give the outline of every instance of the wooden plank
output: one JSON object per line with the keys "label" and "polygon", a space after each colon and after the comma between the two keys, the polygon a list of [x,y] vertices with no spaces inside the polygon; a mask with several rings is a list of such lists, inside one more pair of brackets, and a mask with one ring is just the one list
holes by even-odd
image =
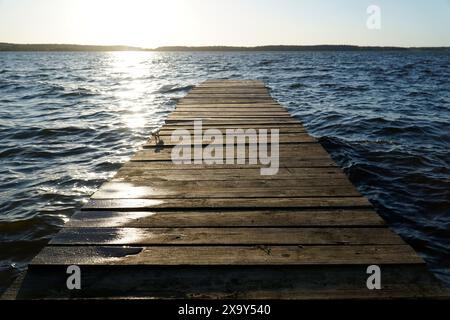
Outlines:
{"label": "wooden plank", "polygon": [[[248,129],[257,130],[263,129],[267,129],[270,134],[272,129],[278,129],[280,135],[287,134],[296,134],[294,133],[304,134],[306,133],[306,129],[302,127],[298,126],[287,126],[281,127],[265,126],[267,125],[261,126],[256,126],[252,127],[248,126],[237,127],[239,126],[233,127],[227,126],[218,126],[213,128],[221,131],[226,134],[226,130],[233,130],[237,134],[240,132],[235,129],[241,129],[245,131]],[[194,127],[189,125],[185,126],[172,126],[166,125],[158,131],[161,136],[167,135],[185,135],[184,130],[188,131],[189,134],[194,135]],[[212,126],[204,126],[201,131],[203,137],[204,133]],[[175,130],[183,130],[183,132],[177,131]]]}
{"label": "wooden plank", "polygon": [[222,110],[232,112],[259,112],[257,111],[266,112],[288,112],[287,109],[278,104],[274,103],[267,103],[265,104],[257,105],[253,104],[245,105],[237,105],[233,104],[229,105],[218,104],[208,105],[203,104],[199,105],[177,105],[173,111],[186,111],[190,110],[195,111],[205,111]]}
{"label": "wooden plank", "polygon": [[267,94],[262,95],[255,95],[251,96],[243,95],[245,96],[233,95],[228,96],[220,95],[215,96],[213,95],[188,95],[180,99],[180,101],[193,102],[198,101],[199,103],[203,103],[208,102],[213,104],[217,103],[221,104],[226,103],[234,104],[235,103],[247,103],[270,102],[275,101]]}
{"label": "wooden plank", "polygon": [[[217,128],[224,138],[227,133],[227,130],[233,130],[229,134],[238,137],[252,135],[255,129],[258,136],[260,133],[265,137],[265,131],[258,131],[261,129],[267,129],[267,138],[271,140],[271,134],[274,133],[273,129],[279,129],[278,133],[279,141],[288,142],[288,138],[297,139],[307,139],[307,135],[311,139],[316,139],[313,137],[308,135],[304,128],[274,128],[266,127],[268,128],[251,129],[251,131],[247,131],[247,128],[237,129],[239,128],[234,128],[230,129],[226,128]],[[187,136],[190,135],[193,139],[194,135],[193,127],[174,127],[170,128],[163,128],[148,138],[153,141],[158,135],[160,139],[172,139],[171,137]],[[210,134],[214,132],[208,131],[209,127],[201,129],[195,132],[196,135],[198,135],[202,138],[206,139],[207,134]],[[226,139],[223,140],[226,142]]]}
{"label": "wooden plank", "polygon": [[[203,126],[229,125],[235,125],[233,126],[239,125],[239,128],[244,128],[243,125],[248,125],[255,129],[259,127],[258,125],[262,124],[271,126],[274,129],[278,128],[278,124],[283,121],[284,125],[290,124],[299,125],[300,123],[294,118],[288,118],[281,121],[276,119],[247,119],[243,118],[235,119],[230,119],[228,118],[218,119],[197,118],[194,120],[189,119],[185,120],[178,120],[179,124],[184,126],[193,125],[195,120],[200,120],[203,122]],[[167,123],[173,126],[176,126],[175,120],[171,121],[166,120]]]}
{"label": "wooden plank", "polygon": [[[221,130],[225,129],[241,129],[245,130],[249,129],[254,130],[259,130],[263,129],[272,130],[277,129],[281,131],[292,132],[304,132],[307,130],[298,123],[293,122],[289,123],[278,124],[268,123],[252,123],[250,122],[232,123],[218,121],[203,121],[201,126],[203,127],[199,129],[199,125],[195,125],[195,129],[199,130],[201,129],[203,130],[212,128]],[[184,122],[166,124],[161,130],[174,130],[179,129],[194,130],[194,120],[188,122],[184,121]]]}
{"label": "wooden plank", "polygon": [[[211,127],[217,129],[252,129],[256,130],[265,129],[279,129],[281,133],[284,129],[287,133],[290,130],[296,130],[293,132],[304,132],[305,128],[299,123],[281,123],[276,124],[268,123],[241,123],[237,124],[233,122],[234,123],[225,123],[219,122],[217,123],[202,123],[202,126],[206,129]],[[182,129],[193,130],[194,126],[194,122],[190,122],[191,123],[169,124],[165,125],[161,130],[169,130]],[[304,131],[298,131],[302,129]],[[200,129],[199,127],[195,129]]]}
{"label": "wooden plank", "polygon": [[257,116],[260,115],[273,114],[277,114],[285,116],[287,115],[292,116],[289,112],[282,108],[273,107],[267,108],[257,107],[249,108],[237,107],[231,108],[217,107],[206,107],[178,106],[170,115],[183,113],[188,114],[195,115],[203,113],[211,114],[215,114],[219,111],[223,112],[223,115],[233,114],[238,115],[242,115],[249,114]]}
{"label": "wooden plank", "polygon": [[185,110],[173,111],[171,115],[167,117],[167,119],[172,118],[172,119],[181,118],[203,119],[207,120],[210,119],[215,120],[223,118],[227,120],[232,119],[236,119],[238,120],[243,119],[247,120],[250,118],[257,120],[266,120],[266,118],[272,117],[281,120],[278,122],[283,122],[283,119],[296,119],[289,114],[281,112],[273,111],[259,111],[246,111],[248,112],[240,111],[226,110],[219,108],[216,110],[205,110],[201,111],[197,110]]}
{"label": "wooden plank", "polygon": [[229,110],[240,109],[244,108],[248,110],[267,109],[267,110],[275,108],[278,110],[287,110],[278,103],[273,101],[271,102],[266,102],[246,104],[245,103],[241,104],[206,104],[204,103],[200,104],[178,103],[176,109],[192,108],[211,109],[223,109],[225,108]]}
{"label": "wooden plank", "polygon": [[189,115],[195,114],[195,115],[204,113],[205,114],[215,114],[220,111],[224,115],[243,114],[243,115],[247,114],[262,115],[275,115],[279,114],[284,115],[287,111],[277,108],[256,108],[249,110],[247,107],[246,109],[240,108],[211,108],[191,107],[185,106],[187,107],[180,107],[176,108],[174,112],[181,114],[191,114]]}
{"label": "wooden plank", "polygon": [[270,100],[272,99],[268,93],[246,93],[245,95],[233,93],[214,93],[200,94],[193,92],[189,94],[183,99],[207,99],[211,100],[222,99],[233,99],[239,100],[244,99],[243,96],[247,99],[262,100],[260,99],[266,100]]}
{"label": "wooden plank", "polygon": [[165,120],[167,124],[171,121],[179,120],[180,121],[198,121],[200,120],[206,122],[221,122],[233,120],[251,122],[256,121],[261,123],[266,122],[273,123],[273,121],[282,122],[285,120],[297,120],[291,116],[283,114],[275,115],[267,114],[269,115],[259,114],[237,114],[233,115],[227,114],[223,114],[219,111],[215,111],[208,114],[196,115],[191,114],[175,113],[175,112]]}
{"label": "wooden plank", "polygon": [[[138,176],[144,179],[164,180],[175,181],[190,181],[213,180],[227,181],[230,180],[242,180],[243,176],[251,180],[288,180],[317,179],[321,180],[338,178],[345,179],[345,175],[337,168],[279,168],[275,175],[261,175],[261,169],[204,169],[199,177],[199,171],[186,169],[182,170],[155,170],[153,171],[135,167],[131,168],[126,167],[119,170],[114,178],[119,179],[131,178],[134,182]],[[179,165],[181,169],[184,165]]]}
{"label": "wooden plank", "polygon": [[[171,161],[172,159],[170,150],[164,149],[159,152],[147,148],[137,152],[129,161],[137,162],[146,161],[146,162],[153,161]],[[331,159],[329,155],[325,153],[304,153],[286,152],[279,155],[279,162],[289,161],[296,156],[298,161],[313,161],[317,160],[322,161],[327,161]],[[238,159],[242,160],[246,160],[245,163],[249,163],[248,159],[258,159],[258,157],[251,156],[250,158],[247,156],[242,157],[232,156],[228,156],[224,151],[224,157],[221,159],[225,161],[218,160],[220,162],[214,162],[220,164],[225,163],[227,159],[236,164]],[[217,160],[209,157],[204,157],[203,160],[208,160],[208,164],[209,163],[213,164],[212,160]]]}
{"label": "wooden plank", "polygon": [[[172,172],[167,172],[167,170],[151,173],[143,171],[119,170],[119,172],[115,175],[114,180],[121,181],[138,182],[142,182],[146,180],[152,179],[155,181],[237,181],[238,184],[242,179],[242,175],[238,172],[231,172],[228,174],[224,173],[222,174],[214,173],[208,176],[201,175],[200,177],[196,177],[200,174],[198,170],[194,170],[191,172],[185,173],[184,171],[176,170]],[[271,175],[263,176],[255,172],[254,176],[248,177],[247,179],[255,182],[259,181],[276,180],[286,180],[291,181],[308,179],[309,180],[320,180],[323,186],[327,180],[339,178],[340,179],[345,179],[344,174],[316,174],[294,175],[286,174],[288,175]]]}
{"label": "wooden plank", "polygon": [[[175,142],[180,142],[179,136],[189,136],[189,135],[193,138],[194,134],[189,131],[188,132],[173,130],[169,131],[160,132],[157,136],[153,136],[147,141],[152,142],[156,140],[161,143],[166,143],[172,140]],[[314,141],[317,143],[318,141],[313,137],[304,132],[293,133],[285,132],[277,135],[277,139],[279,143],[289,143],[299,141]],[[266,141],[270,142],[272,139],[272,134],[270,130],[267,130],[267,134],[264,132],[240,130],[236,131],[233,131],[230,140],[233,138],[247,138],[256,136],[257,138],[262,137],[257,143],[261,141]],[[195,134],[201,134],[201,139],[208,143],[212,142],[226,144],[227,142],[226,135],[225,137],[226,131],[224,130],[220,130],[220,134],[222,135],[222,142],[216,142],[215,137],[211,137],[211,132],[208,132],[205,130],[202,131]],[[192,143],[197,142],[192,139]]]}
{"label": "wooden plank", "polygon": [[[289,144],[288,146],[280,145],[279,148],[279,155],[280,161],[286,158],[290,158],[291,159],[295,157],[300,160],[313,159],[330,159],[329,155],[319,144],[310,143],[301,145]],[[143,149],[143,150],[137,152],[132,158],[134,160],[146,160],[150,161],[154,160],[159,161],[163,160],[166,161],[172,160],[172,147],[168,146],[162,146],[160,147]],[[245,154],[242,156],[235,152],[236,147],[228,148],[224,148],[222,157],[220,158],[213,155],[212,157],[205,153],[202,157],[203,160],[215,160],[220,161],[220,159],[229,159],[232,163],[238,163],[234,160],[238,159],[260,159],[259,154],[251,154],[249,157],[248,150],[248,145],[245,149]],[[191,155],[191,159],[194,159],[194,149],[192,148],[190,153]],[[189,156],[189,153],[186,149],[185,151]],[[244,161],[247,163],[250,161]]]}
{"label": "wooden plank", "polygon": [[[325,188],[321,188],[284,190],[278,193],[276,188],[265,188],[250,190],[243,187],[238,187],[232,192],[224,188],[213,188],[213,190],[203,189],[191,190],[187,190],[183,188],[166,188],[144,187],[132,187],[118,190],[116,189],[113,190],[106,188],[101,189],[91,196],[92,199],[180,199],[205,198],[209,199],[218,198],[294,198],[321,197],[356,197],[361,195],[355,189],[338,187],[323,189]],[[129,183],[122,183],[128,186]]]}
{"label": "wooden plank", "polygon": [[[30,271],[19,294],[19,299],[72,299],[76,298],[89,299],[143,299],[259,299],[346,299],[449,298],[449,291],[439,285],[434,277],[428,273],[423,264],[410,264],[408,265],[382,265],[382,290],[367,290],[366,284],[367,278],[366,265],[328,266],[280,266],[269,268],[263,266],[241,267],[227,266],[226,268],[210,266],[206,268],[183,266],[105,266],[100,268],[96,266],[83,266],[82,272],[83,290],[66,290],[66,266],[33,266]],[[39,288],[52,288],[52,290],[43,290]]]}
{"label": "wooden plank", "polygon": [[200,85],[207,84],[214,84],[218,83],[223,84],[238,84],[243,86],[251,84],[253,85],[257,85],[264,86],[264,82],[260,80],[252,79],[208,79],[201,83]]}
{"label": "wooden plank", "polygon": [[254,98],[244,99],[246,98],[236,99],[229,98],[229,99],[224,98],[210,99],[202,99],[198,98],[194,99],[184,98],[178,102],[183,105],[188,104],[255,104],[266,103],[272,101],[274,101],[268,98],[257,98],[259,99]]}
{"label": "wooden plank", "polygon": [[189,94],[204,94],[217,93],[234,94],[238,94],[242,96],[246,96],[247,94],[258,93],[269,94],[270,90],[266,88],[257,87],[249,88],[227,87],[208,87],[210,88],[205,87],[201,88],[200,87],[196,87],[189,91]]}
{"label": "wooden plank", "polygon": [[52,246],[46,247],[31,261],[30,266],[55,265],[76,265],[80,266],[89,265],[137,265],[160,266],[231,266],[245,266],[249,265],[276,266],[327,265],[346,265],[422,264],[423,260],[407,245],[374,245],[302,246],[294,246],[141,246],[137,247],[109,246]]}
{"label": "wooden plank", "polygon": [[236,113],[243,114],[247,113],[254,114],[264,114],[271,113],[280,114],[287,115],[285,114],[291,115],[287,110],[279,106],[268,106],[262,107],[264,106],[255,107],[257,106],[249,107],[236,106],[232,107],[226,107],[219,105],[210,106],[204,105],[198,106],[184,105],[180,105],[175,108],[173,112],[178,113],[180,112],[191,113],[203,112],[208,113],[216,112],[219,110],[225,113]]}
{"label": "wooden plank", "polygon": [[217,94],[228,95],[234,95],[247,96],[250,94],[263,94],[268,95],[270,94],[268,89],[264,88],[255,88],[249,89],[243,88],[245,89],[237,88],[195,88],[190,91],[190,94],[201,95]]}
{"label": "wooden plank", "polygon": [[297,210],[285,211],[281,210],[239,211],[209,211],[203,212],[189,211],[185,212],[181,211],[170,212],[164,211],[134,211],[130,212],[110,211],[80,211],[74,214],[65,226],[74,228],[93,227],[141,227],[193,227],[311,227],[376,227],[385,226],[384,220],[372,210]]}
{"label": "wooden plank", "polygon": [[249,85],[255,85],[264,86],[264,82],[260,80],[252,79],[210,79],[206,80],[199,85],[213,84],[217,84],[217,83],[226,85],[227,84],[238,84],[242,86]]}
{"label": "wooden plank", "polygon": [[[199,175],[198,170],[185,168],[183,164],[177,165],[175,163],[173,167],[163,170],[152,170],[150,166],[124,165],[117,173],[129,176],[140,175],[140,176],[147,175]],[[336,167],[332,168],[279,168],[277,174],[273,176],[276,179],[280,179],[284,177],[290,180],[294,179],[297,177],[305,177],[310,176],[314,177],[321,176],[327,176],[336,175],[336,178],[345,179],[346,177],[341,169]],[[269,180],[270,177],[261,176],[260,168],[226,168],[222,169],[216,168],[203,167],[201,174],[197,181],[201,181],[205,178],[220,176],[232,176],[236,175],[239,178],[245,177],[251,180],[258,179]]]}
{"label": "wooden plank", "polygon": [[[320,154],[328,157],[329,155],[323,148],[319,143],[294,143],[290,144],[280,144],[278,150],[280,151],[280,155],[283,154],[303,154],[308,155],[308,153]],[[152,149],[141,150],[143,152],[152,153],[156,154],[165,151],[171,152],[172,147],[168,146],[159,146]],[[240,135],[238,136],[231,136],[227,141],[231,144],[223,146],[224,154],[226,151],[235,150],[237,146],[231,143],[235,143]],[[182,137],[184,136],[184,132],[178,131],[179,135]],[[268,145],[268,150],[271,151],[271,144]],[[248,145],[247,145],[245,150],[248,150]],[[205,146],[201,149],[204,150]],[[271,135],[269,133],[268,137]],[[180,137],[180,141],[182,140]]]}
{"label": "wooden plank", "polygon": [[231,117],[224,117],[220,116],[214,117],[196,117],[188,116],[190,117],[178,116],[174,116],[172,117],[168,117],[165,121],[167,124],[176,123],[192,122],[202,120],[200,121],[208,123],[215,122],[223,122],[225,123],[230,121],[236,119],[236,121],[246,121],[249,123],[254,121],[261,123],[272,123],[286,120],[289,122],[293,120],[295,124],[295,119],[291,117],[282,117],[278,116],[276,117],[272,116],[266,117],[253,117],[249,116],[247,117],[241,116]]}
{"label": "wooden plank", "polygon": [[189,199],[123,199],[101,200],[90,199],[83,208],[85,210],[119,210],[154,209],[172,209],[215,208],[331,208],[367,208],[371,206],[367,199],[363,197],[354,197],[336,198],[320,197],[309,198],[303,197],[301,198],[243,198]]}
{"label": "wooden plank", "polygon": [[[163,136],[159,135],[157,139],[151,138],[147,143],[143,145],[143,148],[150,148],[164,145],[164,146],[187,145],[199,145],[201,144],[205,146],[210,145],[216,145],[220,146],[226,144],[226,138],[221,142],[217,142],[214,137],[203,137],[199,143],[193,139],[185,139],[180,142],[178,138],[181,135],[174,135],[175,139],[172,139],[172,136],[164,135]],[[294,136],[278,135],[277,142],[281,144],[287,144],[312,143],[317,143],[318,141],[314,138],[306,134],[299,134]],[[237,136],[242,137],[244,144],[249,142],[249,138],[245,135],[240,134]],[[272,141],[270,133],[267,136],[267,142],[270,146],[271,141]],[[234,141],[233,145],[242,145],[243,143],[237,144],[238,141]]]}
{"label": "wooden plank", "polygon": [[250,89],[257,88],[266,88],[266,87],[263,83],[253,82],[234,82],[230,81],[226,82],[222,82],[216,81],[218,82],[205,82],[200,84],[195,87],[200,88],[231,88],[235,87],[240,88],[246,88]]}
{"label": "wooden plank", "polygon": [[219,228],[89,228],[64,228],[51,240],[50,245],[183,245],[312,245],[400,245],[404,242],[387,228],[299,228],[295,227],[287,228],[242,228],[238,227],[230,228],[223,227]]}
{"label": "wooden plank", "polygon": [[[193,87],[191,91],[197,90],[198,91],[222,90],[242,90],[246,91],[263,90],[269,91],[269,88],[265,86],[266,85],[260,83],[259,86],[253,86],[249,87],[244,85],[238,85],[240,86],[234,88],[230,87],[218,87],[208,88],[204,86],[207,85],[212,85],[207,83],[201,83],[203,84],[199,84],[194,87]],[[227,83],[222,83],[225,84]]]}
{"label": "wooden plank", "polygon": [[[307,132],[302,131],[302,132],[293,133],[287,132],[282,132],[278,135],[280,143],[285,142],[294,142],[299,139],[309,141],[313,140],[317,142],[315,138],[306,133]],[[193,136],[195,133],[190,131],[186,132],[182,132],[175,130],[164,130],[164,132],[159,132],[157,138],[154,134],[148,141],[156,140],[157,139],[161,142],[165,142],[164,140],[172,141],[172,136],[177,138],[180,136],[189,135]],[[240,138],[244,137],[248,139],[249,136],[253,136],[255,132],[257,137],[261,136],[260,135],[270,142],[272,137],[271,136],[271,131],[267,129],[267,135],[263,132],[261,133],[255,130],[256,131],[237,130],[237,131],[232,129],[232,134],[234,138],[238,137]],[[207,142],[215,141],[206,134],[206,129],[198,133],[201,133],[201,138]],[[226,134],[226,130],[220,130],[222,135]],[[223,138],[223,143],[227,143],[227,140]],[[177,141],[180,139],[175,139],[173,140]]]}
{"label": "wooden plank", "polygon": [[196,87],[201,88],[210,87],[214,87],[227,88],[231,87],[248,88],[266,88],[266,87],[263,83],[254,81],[250,82],[236,81],[225,81],[227,82],[221,81],[206,81],[202,83],[197,85]]}
{"label": "wooden plank", "polygon": [[269,120],[266,118],[271,118],[274,120],[280,120],[281,123],[285,119],[293,119],[292,115],[281,113],[272,112],[270,113],[266,113],[258,112],[260,113],[246,112],[248,113],[240,112],[233,112],[221,111],[220,109],[215,111],[199,112],[194,113],[190,112],[181,112],[175,111],[168,117],[165,119],[194,119],[190,121],[193,121],[199,119],[206,121],[231,120],[229,119],[246,120],[252,119],[260,121],[265,120]]}
{"label": "wooden plank", "polygon": [[[195,89],[201,91],[205,91],[210,92],[210,91],[214,92],[218,90],[224,91],[228,91],[237,90],[235,89],[241,90],[245,92],[260,92],[265,90],[267,92],[269,91],[266,87],[262,86],[253,86],[255,85],[249,86],[241,86],[237,87],[233,84],[232,86],[228,85],[228,86],[219,85],[215,84],[214,86],[208,86],[210,87],[205,86],[201,87],[196,87]],[[189,91],[189,95],[191,94],[195,94],[194,90]],[[245,94],[241,94],[241,96],[248,96]]]}
{"label": "wooden plank", "polygon": [[201,84],[197,86],[197,88],[202,89],[208,90],[225,89],[236,89],[257,90],[268,89],[264,86],[259,84],[239,84],[237,83],[233,84],[215,83],[212,83],[208,84]]}
{"label": "wooden plank", "polygon": [[[286,167],[293,168],[303,168],[338,167],[331,159],[325,160],[316,159],[314,160],[288,159],[285,158],[280,160],[279,166],[286,168]],[[224,164],[193,164],[183,164],[182,169],[195,169],[216,168],[220,169],[227,168],[255,168],[268,167],[267,165],[255,164]],[[171,160],[167,161],[131,161],[127,162],[124,166],[130,167],[134,166],[138,167],[143,166],[147,167],[151,169],[166,169],[170,168],[175,170],[177,169],[181,169],[181,166],[174,166],[172,161]]]}
{"label": "wooden plank", "polygon": [[259,109],[252,111],[242,111],[239,109],[235,110],[225,109],[221,109],[209,110],[205,108],[194,108],[196,109],[188,108],[183,108],[181,109],[177,109],[173,111],[171,115],[185,115],[198,117],[207,116],[217,115],[217,112],[220,112],[220,116],[254,116],[258,117],[269,116],[275,116],[279,115],[284,116],[292,116],[285,111],[268,110],[264,110]]}
{"label": "wooden plank", "polygon": [[249,189],[258,188],[263,188],[294,189],[304,189],[310,187],[312,188],[329,186],[330,187],[343,187],[354,188],[352,184],[346,178],[338,179],[323,179],[319,180],[314,178],[308,179],[292,179],[266,180],[268,181],[254,179],[234,180],[200,180],[184,181],[180,180],[168,181],[163,181],[157,180],[151,181],[140,179],[137,177],[131,177],[119,178],[115,177],[106,183],[128,183],[129,186],[142,186],[158,188],[196,189],[197,188],[202,189],[225,188],[231,189],[236,188],[245,188]]}
{"label": "wooden plank", "polygon": [[330,186],[325,184],[320,186],[303,186],[280,190],[279,187],[258,186],[250,188],[236,184],[232,190],[228,187],[222,187],[212,183],[207,187],[203,187],[199,185],[193,189],[188,189],[181,184],[177,186],[160,186],[150,185],[144,182],[139,183],[117,182],[107,182],[100,189],[91,196],[92,199],[115,199],[119,198],[124,199],[158,199],[177,198],[181,199],[194,198],[234,198],[238,197],[243,198],[286,197],[349,197],[361,196],[353,186]]}

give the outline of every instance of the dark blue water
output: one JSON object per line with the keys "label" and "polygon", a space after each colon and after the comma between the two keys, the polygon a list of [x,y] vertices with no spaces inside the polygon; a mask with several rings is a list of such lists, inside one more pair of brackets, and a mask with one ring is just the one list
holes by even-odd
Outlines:
{"label": "dark blue water", "polygon": [[318,138],[364,195],[368,197],[391,226],[425,258],[433,272],[450,286],[450,55],[441,53],[372,52],[368,53],[334,52],[269,53],[0,53],[0,292],[4,289],[101,183],[108,179],[136,150],[174,107],[178,98],[183,96],[194,85],[209,78],[246,78],[263,80],[271,87],[273,96],[304,122],[310,133]]}

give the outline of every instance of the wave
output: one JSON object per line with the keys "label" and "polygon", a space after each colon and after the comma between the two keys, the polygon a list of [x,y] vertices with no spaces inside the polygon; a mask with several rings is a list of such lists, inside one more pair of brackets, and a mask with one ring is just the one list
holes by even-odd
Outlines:
{"label": "wave", "polygon": [[271,65],[279,61],[276,60],[268,59],[265,60],[263,60],[259,62],[258,63],[259,66],[266,66]]}
{"label": "wave", "polygon": [[24,127],[19,129],[15,129],[9,128],[3,132],[4,136],[10,139],[17,139],[19,140],[31,138],[42,138],[42,139],[55,137],[56,138],[73,135],[74,136],[84,135],[88,133],[94,133],[98,132],[95,129],[87,127],[81,127],[68,126],[64,127],[53,128],[33,127]]}
{"label": "wave", "polygon": [[370,90],[370,87],[366,85],[344,85],[337,83],[323,83],[319,85],[319,87],[329,89],[334,89],[338,91],[345,92],[359,91],[361,92]]}
{"label": "wave", "polygon": [[187,92],[195,87],[192,85],[183,86],[171,85],[164,85],[157,90],[156,93],[170,93]]}
{"label": "wave", "polygon": [[306,87],[307,86],[301,83],[294,83],[289,85],[289,89],[297,89]]}

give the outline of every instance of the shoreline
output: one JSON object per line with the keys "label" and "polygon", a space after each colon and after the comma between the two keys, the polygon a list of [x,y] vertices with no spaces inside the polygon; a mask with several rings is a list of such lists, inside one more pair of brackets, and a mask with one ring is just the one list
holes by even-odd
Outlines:
{"label": "shoreline", "polygon": [[437,52],[450,52],[450,47],[406,47],[384,46],[366,46],[344,45],[271,45],[250,47],[232,46],[164,46],[153,49],[119,45],[106,46],[88,45],[64,44],[22,44],[0,43],[0,52],[96,52],[127,51],[134,52],[290,52],[327,51],[370,52],[376,51],[389,52],[394,51],[409,52],[424,51],[428,52],[432,51]]}

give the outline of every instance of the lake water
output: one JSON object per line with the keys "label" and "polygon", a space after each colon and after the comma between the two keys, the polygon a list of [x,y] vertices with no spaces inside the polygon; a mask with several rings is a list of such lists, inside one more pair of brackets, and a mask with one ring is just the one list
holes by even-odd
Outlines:
{"label": "lake water", "polygon": [[262,79],[270,87],[272,96],[290,110],[325,147],[362,193],[368,197],[389,225],[421,254],[438,277],[450,285],[450,55],[443,52],[393,52],[187,53],[0,53],[0,293],[8,285],[90,195],[130,157],[174,108],[177,100],[196,84],[209,78],[240,79]]}

